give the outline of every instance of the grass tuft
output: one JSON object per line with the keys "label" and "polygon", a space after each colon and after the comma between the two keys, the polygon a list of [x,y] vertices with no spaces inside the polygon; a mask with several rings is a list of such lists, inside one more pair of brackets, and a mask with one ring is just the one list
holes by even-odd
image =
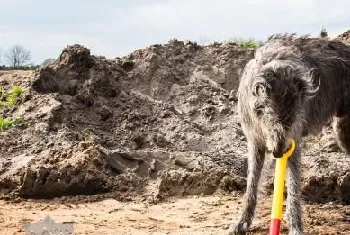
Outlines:
{"label": "grass tuft", "polygon": [[237,39],[235,42],[242,47],[247,48],[251,48],[255,49],[261,46],[263,43],[264,42],[252,39],[245,40],[243,39]]}
{"label": "grass tuft", "polygon": [[[11,90],[7,90],[7,91],[2,87],[0,87],[0,108],[8,108],[17,105],[20,99],[23,92],[22,87],[20,86],[12,86]],[[24,116],[14,117],[8,117],[0,116],[0,132],[2,132],[7,130],[13,127],[18,127],[23,126],[25,125],[25,121],[23,117]]]}
{"label": "grass tuft", "polygon": [[246,39],[236,38],[232,38],[228,40],[224,40],[223,42],[228,43],[234,43],[242,47],[246,48],[250,48],[255,49],[263,45],[263,41],[252,39]]}
{"label": "grass tuft", "polygon": [[23,126],[25,122],[22,116],[15,118],[8,118],[0,117],[0,132],[4,131],[12,127],[14,127]]}
{"label": "grass tuft", "polygon": [[6,98],[6,103],[7,101],[9,105],[12,106],[16,105],[20,96],[22,93],[22,88],[19,86],[14,86],[13,85],[12,90],[8,96]]}
{"label": "grass tuft", "polygon": [[327,38],[328,37],[328,33],[326,29],[324,28],[322,28],[320,32],[320,37],[323,38]]}
{"label": "grass tuft", "polygon": [[23,91],[21,87],[19,86],[13,86],[11,91],[10,92],[6,92],[1,86],[0,91],[0,107],[10,107],[16,105]]}
{"label": "grass tuft", "polygon": [[245,40],[247,41],[242,41],[238,44],[241,46],[245,48],[257,48],[261,46],[262,44],[263,43],[258,41],[252,40]]}

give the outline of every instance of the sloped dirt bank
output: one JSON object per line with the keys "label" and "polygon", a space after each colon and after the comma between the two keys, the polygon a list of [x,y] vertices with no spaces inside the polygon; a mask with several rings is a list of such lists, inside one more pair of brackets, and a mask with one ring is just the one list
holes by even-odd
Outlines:
{"label": "sloped dirt bank", "polygon": [[[12,128],[0,133],[0,185],[3,198],[7,199],[19,197],[34,198],[51,198],[72,195],[105,195],[127,200],[142,197],[155,201],[171,196],[226,193],[245,190],[246,162],[246,142],[239,125],[236,110],[236,93],[240,75],[246,62],[253,56],[254,51],[240,47],[235,44],[215,44],[203,47],[191,42],[172,40],[166,45],[155,45],[136,51],[125,57],[111,60],[91,55],[88,49],[79,45],[66,47],[54,63],[30,74],[17,71],[1,72],[0,83],[6,89],[15,84],[22,86],[24,93],[16,106],[2,109],[0,114],[10,116],[22,115],[25,125]],[[303,194],[308,202],[327,202],[350,203],[350,159],[337,148],[329,132],[316,136],[309,137],[305,145],[304,157]]]}

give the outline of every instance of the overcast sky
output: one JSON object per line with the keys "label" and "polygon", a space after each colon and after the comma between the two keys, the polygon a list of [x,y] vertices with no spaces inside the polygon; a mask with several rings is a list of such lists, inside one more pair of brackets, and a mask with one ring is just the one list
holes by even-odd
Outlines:
{"label": "overcast sky", "polygon": [[63,48],[70,44],[79,43],[91,49],[92,53],[98,55],[103,55],[109,58],[126,55],[134,50],[148,46],[155,43],[164,43],[172,38],[197,41],[201,43],[206,42],[225,40],[232,38],[253,38],[262,40],[273,33],[294,32],[301,34],[310,33],[317,36],[323,25],[332,37],[350,29],[350,0],[293,0],[289,1],[273,0],[129,0],[62,0],[55,1],[45,0],[0,0],[0,48],[5,52],[9,46],[18,43],[31,50],[33,63],[40,63],[47,58],[57,57]]}

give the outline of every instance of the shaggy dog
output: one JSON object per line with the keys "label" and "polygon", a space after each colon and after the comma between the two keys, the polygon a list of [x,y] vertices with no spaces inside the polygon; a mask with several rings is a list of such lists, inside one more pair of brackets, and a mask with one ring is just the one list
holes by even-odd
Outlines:
{"label": "shaggy dog", "polygon": [[289,235],[303,235],[301,207],[301,180],[300,172],[301,166],[300,145],[303,136],[319,131],[333,117],[333,127],[339,144],[346,152],[350,153],[350,47],[339,41],[317,38],[301,37],[297,38],[292,35],[279,35],[271,38],[261,47],[256,51],[255,58],[249,61],[243,72],[238,91],[238,110],[243,131],[247,138],[248,144],[248,169],[247,186],[242,213],[230,234],[246,234],[252,222],[257,201],[257,194],[259,182],[265,158],[272,155],[276,158],[280,157],[289,146],[291,138],[295,140],[297,147],[293,155],[288,159],[287,196],[287,220],[289,227]]}

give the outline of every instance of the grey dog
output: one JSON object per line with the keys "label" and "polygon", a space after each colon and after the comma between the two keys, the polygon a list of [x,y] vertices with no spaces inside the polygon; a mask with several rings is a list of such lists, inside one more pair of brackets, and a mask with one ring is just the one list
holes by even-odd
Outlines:
{"label": "grey dog", "polygon": [[246,234],[252,222],[257,202],[258,187],[265,158],[269,156],[280,157],[289,145],[291,138],[295,140],[297,147],[295,151],[288,161],[287,182],[287,221],[289,228],[289,235],[303,235],[303,229],[301,207],[301,156],[300,145],[303,136],[313,133],[317,133],[328,121],[333,120],[333,128],[340,146],[348,153],[350,152],[350,47],[337,40],[305,37],[296,37],[292,35],[278,35],[271,38],[255,52],[255,57],[248,62],[243,72],[238,90],[238,112],[240,117],[242,129],[247,138],[248,152],[248,170],[247,185],[242,212],[239,219],[231,230],[229,234]]}

